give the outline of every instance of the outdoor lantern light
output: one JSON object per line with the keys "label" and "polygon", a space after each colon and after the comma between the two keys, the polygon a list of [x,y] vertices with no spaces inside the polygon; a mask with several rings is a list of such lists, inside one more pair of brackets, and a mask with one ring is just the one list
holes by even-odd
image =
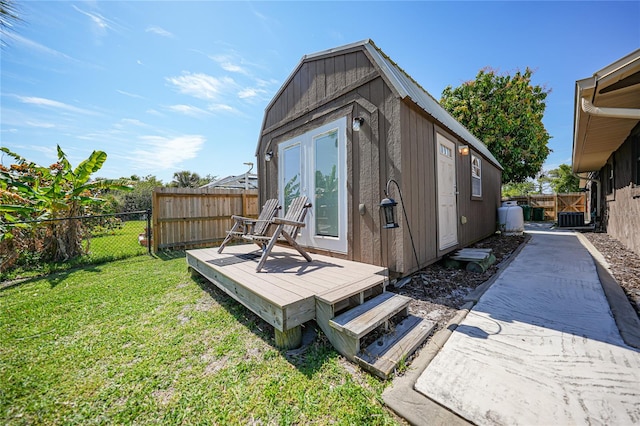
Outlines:
{"label": "outdoor lantern light", "polygon": [[464,156],[467,156],[469,153],[469,146],[467,145],[462,145],[458,147],[459,153]]}
{"label": "outdoor lantern light", "polygon": [[360,117],[356,117],[353,119],[352,126],[353,131],[357,131],[356,132],[360,130],[360,128],[364,122],[364,118]]}
{"label": "outdoor lantern light", "polygon": [[416,263],[416,265],[420,265],[412,234],[410,227],[409,221],[405,207],[405,205],[400,187],[395,179],[388,179],[384,192],[385,198],[379,203],[384,215],[384,222],[383,229],[389,229],[398,228],[399,226],[395,219],[395,207],[398,203],[389,196],[390,192],[390,185],[391,183],[395,184],[397,190],[400,197],[406,227],[408,231]]}
{"label": "outdoor lantern light", "polygon": [[385,222],[382,228],[387,229],[398,228],[399,226],[395,219],[395,207],[397,206],[397,202],[391,198],[386,197],[380,203],[380,207],[382,208]]}
{"label": "outdoor lantern light", "polygon": [[268,162],[270,162],[273,156],[273,152],[274,151],[270,150],[265,154],[265,160]]}

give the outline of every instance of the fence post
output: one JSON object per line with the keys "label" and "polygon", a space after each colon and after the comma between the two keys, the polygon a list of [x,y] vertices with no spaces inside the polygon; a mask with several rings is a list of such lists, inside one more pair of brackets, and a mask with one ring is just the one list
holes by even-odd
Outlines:
{"label": "fence post", "polygon": [[146,215],[147,221],[146,234],[147,240],[148,254],[151,255],[152,253],[152,247],[151,240],[152,242],[151,221],[151,215],[152,211],[151,209],[147,209],[147,213]]}

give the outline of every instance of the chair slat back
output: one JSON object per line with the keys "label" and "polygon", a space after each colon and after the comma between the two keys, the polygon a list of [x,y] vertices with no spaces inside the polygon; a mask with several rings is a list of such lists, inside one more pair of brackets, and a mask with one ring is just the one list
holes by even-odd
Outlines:
{"label": "chair slat back", "polygon": [[[306,216],[307,210],[310,206],[307,196],[301,196],[294,199],[291,203],[287,210],[285,217],[285,219],[291,220],[293,221],[304,222]],[[291,237],[295,239],[297,235],[299,226],[289,225],[284,225],[283,231],[288,233]]]}
{"label": "chair slat back", "polygon": [[253,235],[261,236],[265,235],[268,229],[272,219],[276,216],[279,208],[278,199],[268,199],[262,208],[257,222],[255,223]]}

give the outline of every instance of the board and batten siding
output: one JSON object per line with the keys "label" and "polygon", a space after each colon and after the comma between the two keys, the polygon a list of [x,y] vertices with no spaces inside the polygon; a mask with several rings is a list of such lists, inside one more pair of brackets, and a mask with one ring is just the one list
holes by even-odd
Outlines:
{"label": "board and batten siding", "polygon": [[[326,57],[303,63],[266,111],[263,130],[258,151],[258,164],[264,165],[259,171],[261,201],[278,196],[278,161],[275,157],[269,162],[263,162],[265,151],[272,150],[277,155],[277,143],[295,137],[340,117],[347,116],[347,168],[348,252],[345,256],[337,253],[322,253],[370,264],[385,265],[389,257],[395,257],[398,250],[395,245],[397,239],[380,233],[381,221],[379,204],[384,196],[383,190],[386,183],[386,175],[399,168],[400,151],[394,152],[387,149],[388,138],[394,138],[399,141],[399,132],[393,129],[395,121],[391,117],[399,111],[399,102],[362,50],[341,55]],[[354,117],[362,117],[366,120],[359,132],[354,132],[349,124]],[[364,215],[360,214],[360,204],[364,204]],[[381,176],[381,170],[389,171]]]}
{"label": "board and batten siding", "polygon": [[[360,46],[304,58],[265,110],[265,115],[257,151],[260,202],[278,197],[278,144],[296,137],[342,117],[347,117],[346,164],[348,252],[344,254],[311,249],[332,256],[382,266],[404,275],[435,262],[443,256],[437,249],[437,211],[436,152],[435,137],[437,129],[436,120],[409,99],[401,100],[366,49]],[[459,245],[478,240],[495,230],[495,220],[500,194],[500,171],[483,157],[483,200],[471,202],[470,197],[470,165],[464,171],[460,157],[455,157],[458,183],[464,180],[469,202],[459,203],[459,212],[470,218],[473,211],[483,216],[482,220],[468,220],[466,228],[458,228]],[[401,189],[419,262],[416,262],[398,191],[392,183],[389,195],[399,203],[396,212],[399,228],[384,231],[379,205],[388,179],[396,179]],[[358,132],[352,131],[351,122],[354,117],[364,117],[364,123]],[[458,144],[468,144],[452,134],[444,132],[447,137]],[[275,155],[269,162],[265,162],[265,154],[270,151]]]}
{"label": "board and batten siding", "polygon": [[[459,243],[463,246],[468,246],[493,234],[497,228],[497,211],[501,204],[501,171],[480,154],[471,148],[468,156],[457,155],[460,162],[457,168],[458,180],[458,217]],[[471,159],[472,155],[478,156],[481,160],[481,170],[482,198],[472,197]],[[462,223],[462,217],[466,217],[466,223]]]}

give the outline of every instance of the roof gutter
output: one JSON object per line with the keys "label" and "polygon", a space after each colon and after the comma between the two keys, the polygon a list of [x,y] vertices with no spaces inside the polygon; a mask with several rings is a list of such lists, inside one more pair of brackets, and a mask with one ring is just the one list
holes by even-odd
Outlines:
{"label": "roof gutter", "polygon": [[583,97],[582,96],[581,101],[582,109],[585,113],[601,117],[617,118],[630,119],[640,120],[640,109],[619,108],[603,107],[597,107],[593,105],[590,101]]}

